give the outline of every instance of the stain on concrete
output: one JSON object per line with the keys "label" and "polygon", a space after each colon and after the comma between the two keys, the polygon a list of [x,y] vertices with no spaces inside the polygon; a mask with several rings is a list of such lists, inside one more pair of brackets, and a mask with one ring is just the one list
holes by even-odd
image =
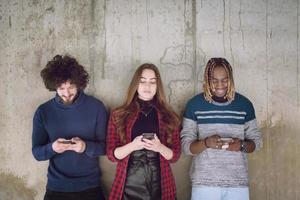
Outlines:
{"label": "stain on concrete", "polygon": [[12,27],[11,16],[9,16],[9,27],[11,28]]}
{"label": "stain on concrete", "polygon": [[45,10],[48,12],[54,12],[55,10],[53,6],[50,7]]}
{"label": "stain on concrete", "polygon": [[1,176],[0,183],[0,199],[3,200],[34,200],[36,193],[37,192],[32,189],[27,187],[25,182],[23,179],[12,174],[4,173],[5,172],[0,172],[0,178]]}
{"label": "stain on concrete", "polygon": [[33,5],[38,5],[39,1],[40,0],[33,0]]}

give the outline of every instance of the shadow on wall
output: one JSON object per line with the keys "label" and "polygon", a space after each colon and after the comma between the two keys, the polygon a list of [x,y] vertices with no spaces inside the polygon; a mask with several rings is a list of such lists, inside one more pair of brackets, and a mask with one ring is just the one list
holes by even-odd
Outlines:
{"label": "shadow on wall", "polygon": [[0,173],[0,199],[3,200],[34,200],[34,196],[36,195],[36,192],[32,189],[26,187],[26,184],[23,179],[14,175],[1,172]]}

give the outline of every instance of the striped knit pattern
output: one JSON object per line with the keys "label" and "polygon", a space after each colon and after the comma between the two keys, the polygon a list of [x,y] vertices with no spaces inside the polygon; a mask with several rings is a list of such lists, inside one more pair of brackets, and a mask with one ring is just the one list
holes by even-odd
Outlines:
{"label": "striped knit pattern", "polygon": [[236,92],[233,102],[220,103],[214,102],[210,103],[205,100],[203,93],[201,93],[190,100],[187,105],[184,116],[183,123],[183,128],[181,132],[182,148],[185,154],[194,156],[193,157],[192,165],[190,171],[191,180],[193,186],[201,185],[206,186],[231,187],[248,187],[248,181],[247,154],[240,152],[235,152],[209,148],[197,155],[193,155],[190,151],[190,144],[197,139],[202,139],[215,134],[225,137],[240,138],[241,140],[248,139],[252,139],[256,145],[256,149],[259,149],[261,145],[261,134],[257,126],[254,109],[252,103],[246,98]]}

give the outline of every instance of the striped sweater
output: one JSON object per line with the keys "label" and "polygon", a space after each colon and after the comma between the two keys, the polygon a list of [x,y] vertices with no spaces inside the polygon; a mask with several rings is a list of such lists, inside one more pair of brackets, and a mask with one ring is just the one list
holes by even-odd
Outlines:
{"label": "striped sweater", "polygon": [[190,152],[190,144],[197,139],[203,139],[212,135],[217,134],[221,137],[227,137],[238,138],[242,140],[246,139],[250,139],[254,141],[256,145],[256,150],[260,148],[261,144],[261,134],[258,129],[253,106],[251,102],[245,97],[239,93],[235,93],[235,99],[230,102],[221,103],[215,102],[210,103],[205,100],[203,92],[188,101],[184,115],[183,124],[183,128],[181,134],[182,149],[186,155],[192,155],[193,159],[190,171],[190,175],[193,186],[205,186],[228,187],[248,187],[248,176],[247,157],[246,153],[229,151],[218,149],[214,149],[208,148],[199,154],[195,155]]}

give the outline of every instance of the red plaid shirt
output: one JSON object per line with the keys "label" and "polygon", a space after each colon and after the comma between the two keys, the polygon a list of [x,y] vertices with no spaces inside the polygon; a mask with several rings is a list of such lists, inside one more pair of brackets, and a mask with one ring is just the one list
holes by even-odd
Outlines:
{"label": "red plaid shirt", "polygon": [[[162,200],[174,200],[176,197],[176,187],[174,178],[169,163],[175,162],[180,158],[181,148],[179,134],[179,128],[175,130],[172,136],[172,145],[167,145],[166,140],[167,140],[167,136],[164,123],[162,122],[160,113],[157,111],[158,115],[159,125],[159,136],[161,143],[165,145],[173,151],[173,156],[171,160],[167,160],[160,155],[161,178],[161,182]],[[107,153],[108,159],[114,162],[117,162],[116,174],[109,197],[109,200],[121,200],[123,195],[123,190],[126,179],[127,173],[127,168],[129,157],[129,155],[122,160],[118,160],[114,155],[114,150],[118,147],[123,145],[117,132],[116,126],[114,122],[114,113],[112,113],[110,117],[108,126],[107,145]],[[138,116],[138,112],[131,117],[127,120],[126,133],[126,144],[131,143],[131,131],[134,124]]]}

